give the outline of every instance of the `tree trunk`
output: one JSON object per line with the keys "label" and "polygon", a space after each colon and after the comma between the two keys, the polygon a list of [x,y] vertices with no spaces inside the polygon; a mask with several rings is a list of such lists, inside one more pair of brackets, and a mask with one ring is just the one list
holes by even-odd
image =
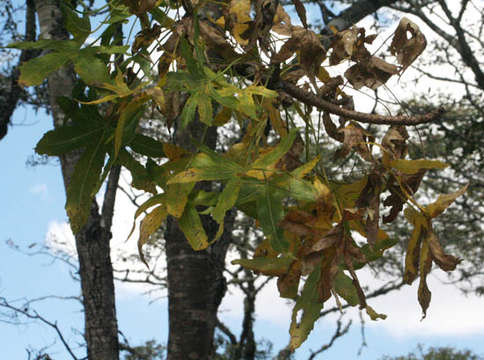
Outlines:
{"label": "tree trunk", "polygon": [[[79,267],[85,319],[85,337],[87,345],[87,355],[89,360],[119,360],[118,329],[115,308],[114,286],[109,242],[111,235],[112,211],[119,174],[119,167],[110,174],[101,216],[97,204],[94,200],[91,207],[91,214],[86,224],[76,236],[76,245],[79,261]],[[44,39],[66,39],[68,36],[63,25],[63,17],[56,0],[36,0],[36,6],[41,34]],[[72,69],[65,67],[50,75],[48,79],[49,98],[54,120],[54,126],[58,127],[64,125],[65,117],[56,102],[58,96],[70,96],[74,83],[74,76]],[[60,157],[64,185],[66,189],[69,183],[76,164],[80,157],[80,152],[71,152]]]}
{"label": "tree trunk", "polygon": [[[166,246],[169,311],[169,323],[168,360],[186,360],[190,359],[205,360],[212,359],[214,354],[213,340],[218,308],[225,293],[226,286],[223,272],[225,265],[225,256],[231,240],[231,233],[234,215],[226,215],[224,232],[219,240],[206,250],[194,252],[179,227],[175,218],[169,217],[167,224],[167,228],[165,232]],[[187,149],[194,150],[191,139],[202,139],[203,125],[197,121],[193,121],[186,130],[177,134],[177,143]],[[206,232],[209,238],[213,238],[217,232],[218,226],[209,216],[203,215],[201,219]],[[216,129],[209,128],[207,132],[205,144],[214,150],[216,142]],[[201,187],[210,192],[211,183],[202,183]]]}

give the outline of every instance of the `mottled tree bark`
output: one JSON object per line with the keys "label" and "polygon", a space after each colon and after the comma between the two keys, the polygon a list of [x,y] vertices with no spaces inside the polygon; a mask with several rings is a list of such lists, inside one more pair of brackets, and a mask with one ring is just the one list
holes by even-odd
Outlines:
{"label": "mottled tree bark", "polygon": [[[225,292],[225,280],[223,276],[223,270],[225,266],[225,257],[231,238],[231,232],[233,221],[233,215],[226,216],[224,233],[218,241],[206,250],[200,251],[194,251],[179,228],[175,218],[169,217],[165,233],[169,308],[169,327],[168,360],[186,360],[191,359],[208,360],[212,358],[214,353],[213,342],[218,308]],[[185,131],[179,131],[176,137],[177,144],[194,151],[193,139],[202,140],[205,126],[198,121],[193,121]],[[209,238],[213,238],[219,226],[208,216],[203,215],[201,219],[206,232]],[[204,143],[211,148],[215,148],[217,134],[215,128],[209,128],[206,132]],[[200,188],[210,191],[211,183],[203,183]]]}
{"label": "mottled tree bark", "polygon": [[[115,308],[114,286],[109,242],[116,188],[119,176],[119,168],[110,174],[103,207],[103,215],[99,214],[98,204],[94,200],[91,208],[91,214],[86,224],[75,237],[78,259],[85,319],[85,337],[87,345],[87,355],[89,360],[119,360],[118,329]],[[68,36],[63,25],[63,17],[56,0],[35,0],[42,38],[50,39],[66,39]],[[54,126],[58,127],[64,125],[65,117],[56,102],[58,96],[70,96],[74,83],[74,74],[70,68],[64,67],[49,76],[48,81],[49,98],[54,120]],[[65,189],[69,185],[72,174],[80,156],[80,152],[72,152],[61,156],[60,160]]]}

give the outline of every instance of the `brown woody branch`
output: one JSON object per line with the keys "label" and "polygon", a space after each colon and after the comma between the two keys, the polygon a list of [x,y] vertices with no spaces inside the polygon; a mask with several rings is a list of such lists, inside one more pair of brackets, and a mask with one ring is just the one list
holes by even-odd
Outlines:
{"label": "brown woody branch", "polygon": [[404,115],[388,116],[373,114],[369,114],[343,108],[336,104],[330,102],[310,92],[306,91],[295,85],[286,81],[281,81],[279,85],[282,90],[296,99],[308,105],[314,106],[321,110],[363,123],[375,124],[398,125],[414,125],[432,122],[438,120],[445,111],[442,107],[426,114],[410,116]]}

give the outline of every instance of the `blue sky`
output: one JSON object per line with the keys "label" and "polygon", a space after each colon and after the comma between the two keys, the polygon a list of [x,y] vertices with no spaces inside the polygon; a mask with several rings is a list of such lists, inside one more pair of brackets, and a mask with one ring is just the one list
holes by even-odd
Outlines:
{"label": "blue sky", "polygon": [[[8,136],[0,142],[0,159],[4,169],[8,169],[0,179],[0,187],[3,193],[3,213],[0,219],[0,296],[11,300],[51,295],[67,296],[79,294],[79,286],[70,278],[67,265],[56,262],[52,263],[48,257],[36,256],[27,256],[11,249],[6,242],[11,241],[23,249],[34,243],[43,244],[48,230],[53,221],[63,223],[67,219],[63,207],[65,202],[59,167],[55,165],[30,167],[25,164],[42,133],[51,128],[51,119],[44,114],[21,108],[15,112],[13,124],[22,124],[11,127]],[[421,323],[414,288],[388,301],[372,302],[377,309],[388,313],[389,319],[376,325],[366,322],[366,338],[368,345],[361,354],[361,359],[377,359],[384,354],[405,354],[420,343],[430,346],[452,346],[471,349],[478,353],[484,353],[484,326],[480,327],[471,321],[473,317],[483,323],[482,299],[465,298],[450,287],[439,287],[436,291],[434,285],[434,295],[428,319]],[[137,290],[122,286],[117,289],[117,306],[120,328],[133,344],[153,338],[161,342],[167,342],[167,312],[166,299],[152,304]],[[38,348],[56,343],[51,348],[55,359],[66,359],[67,355],[51,329],[36,322],[20,326],[0,322],[0,337],[2,341],[2,359],[27,359],[26,350],[29,346]],[[269,288],[257,305],[256,336],[273,341],[275,350],[287,344],[290,311],[277,297],[277,293]],[[72,329],[82,330],[82,315],[77,301],[56,300],[51,299],[32,306],[50,321],[56,321],[74,346],[80,337]],[[361,343],[360,327],[357,315],[353,313],[354,325],[349,335],[338,341],[322,358],[355,358]],[[319,345],[328,341],[334,328],[334,319],[319,321],[307,343],[298,351],[297,360],[307,358],[308,349],[316,349]],[[236,293],[224,300],[222,317],[236,332],[240,327],[241,307]],[[440,319],[445,316],[450,317],[450,325]],[[412,318],[410,326],[401,319]],[[118,216],[122,216],[124,209],[117,209]],[[465,314],[466,308],[475,315]]]}

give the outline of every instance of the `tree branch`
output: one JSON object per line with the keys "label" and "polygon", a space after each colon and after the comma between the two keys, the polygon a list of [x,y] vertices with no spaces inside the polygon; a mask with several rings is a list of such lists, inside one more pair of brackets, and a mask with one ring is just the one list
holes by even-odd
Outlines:
{"label": "tree branch", "polygon": [[314,360],[316,356],[320,354],[328,349],[333,345],[336,340],[344,335],[348,332],[351,325],[352,324],[352,320],[348,321],[348,322],[342,330],[342,325],[341,318],[337,320],[337,327],[329,343],[325,344],[315,351],[310,350],[311,354],[308,359],[309,360]]}
{"label": "tree branch", "polygon": [[25,316],[28,318],[35,320],[38,320],[54,329],[65,348],[70,355],[74,360],[79,360],[73,352],[63,335],[58,326],[56,322],[54,323],[46,319],[34,310],[30,313],[28,308],[24,309],[19,308],[12,305],[4,298],[0,296],[0,307],[3,307]]}
{"label": "tree branch", "polygon": [[289,82],[285,81],[281,81],[280,86],[285,92],[300,101],[308,105],[314,106],[321,110],[363,123],[375,124],[398,125],[414,125],[432,122],[438,120],[445,111],[442,107],[423,115],[408,116],[404,115],[388,116],[373,114],[369,114],[343,108],[335,104],[321,98],[312,93],[308,92]]}

